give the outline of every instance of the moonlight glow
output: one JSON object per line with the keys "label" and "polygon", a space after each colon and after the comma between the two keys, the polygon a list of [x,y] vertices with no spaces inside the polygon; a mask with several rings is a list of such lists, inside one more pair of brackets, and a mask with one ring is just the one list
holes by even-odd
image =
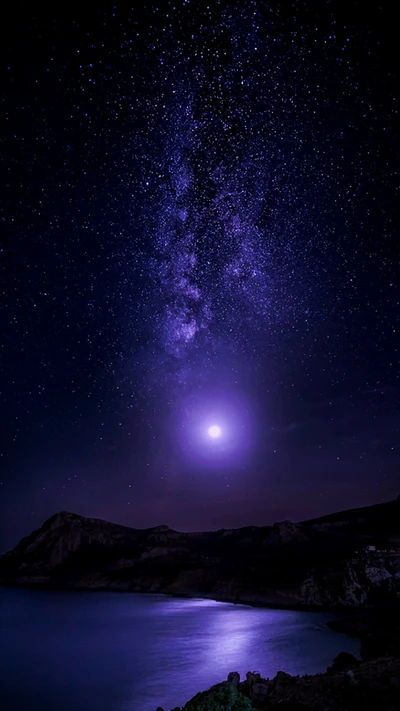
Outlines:
{"label": "moonlight glow", "polygon": [[214,439],[218,438],[220,437],[222,433],[221,428],[217,425],[213,425],[209,427],[208,432],[209,436]]}

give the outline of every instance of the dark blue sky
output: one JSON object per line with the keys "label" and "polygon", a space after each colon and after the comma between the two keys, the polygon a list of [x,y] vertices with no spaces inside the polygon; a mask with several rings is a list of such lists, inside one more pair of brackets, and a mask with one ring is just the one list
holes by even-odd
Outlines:
{"label": "dark blue sky", "polygon": [[[139,527],[166,523],[178,529],[198,529],[270,523],[283,518],[301,519],[343,508],[394,498],[398,493],[400,452],[398,177],[399,165],[398,79],[394,10],[387,3],[369,10],[358,2],[342,3],[177,3],[146,3],[137,11],[108,1],[81,11],[66,9],[36,12],[28,3],[15,3],[2,29],[1,70],[0,218],[2,247],[1,474],[0,495],[2,549],[62,508]],[[221,427],[221,438],[208,437],[210,425]]]}

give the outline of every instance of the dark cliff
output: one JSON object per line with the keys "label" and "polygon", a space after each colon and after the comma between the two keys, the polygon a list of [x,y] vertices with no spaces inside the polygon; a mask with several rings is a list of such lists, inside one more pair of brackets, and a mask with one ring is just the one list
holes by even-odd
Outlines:
{"label": "dark cliff", "polygon": [[[106,589],[163,593],[208,597],[222,600],[279,606],[332,607],[340,605],[354,606],[368,603],[396,601],[400,590],[400,555],[392,549],[400,537],[400,501],[333,515],[297,524],[287,521],[268,526],[194,533],[181,533],[164,526],[141,530],[134,529],[66,512],[55,515],[0,559],[0,582],[69,588]],[[364,554],[363,547],[374,542],[378,535],[381,552]]]}

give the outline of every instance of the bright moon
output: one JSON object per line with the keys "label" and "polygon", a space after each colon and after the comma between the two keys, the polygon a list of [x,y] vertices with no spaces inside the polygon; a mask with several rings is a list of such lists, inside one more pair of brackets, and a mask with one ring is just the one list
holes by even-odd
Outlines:
{"label": "bright moon", "polygon": [[209,427],[208,432],[209,436],[213,438],[219,438],[221,435],[221,429],[219,426],[215,425]]}

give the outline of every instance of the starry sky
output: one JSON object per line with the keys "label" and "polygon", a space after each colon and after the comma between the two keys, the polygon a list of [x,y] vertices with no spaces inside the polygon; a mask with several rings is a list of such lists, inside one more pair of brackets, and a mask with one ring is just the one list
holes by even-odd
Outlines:
{"label": "starry sky", "polygon": [[0,534],[3,551],[59,509],[139,527],[166,524],[184,531],[269,523],[288,518],[297,520],[393,498],[399,494],[400,476],[399,79],[395,8],[388,2],[368,7],[359,1],[261,2],[172,0],[158,3],[87,3],[84,8],[35,9],[31,3],[14,2],[1,28],[0,141],[1,331]]}

